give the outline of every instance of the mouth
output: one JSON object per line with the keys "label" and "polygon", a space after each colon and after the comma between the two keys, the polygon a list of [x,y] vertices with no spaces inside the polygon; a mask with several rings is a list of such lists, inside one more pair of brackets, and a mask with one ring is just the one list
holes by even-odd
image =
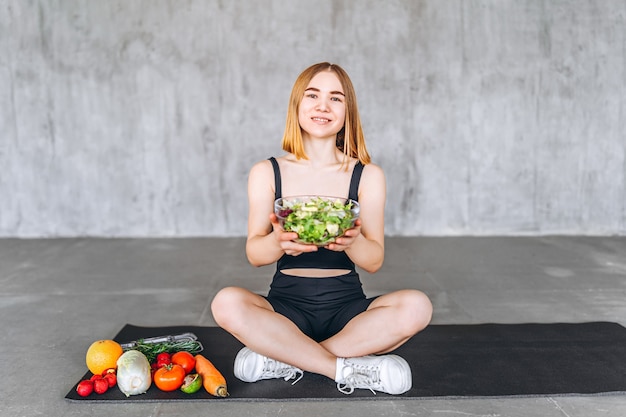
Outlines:
{"label": "mouth", "polygon": [[327,123],[331,121],[330,119],[321,117],[312,117],[311,120],[318,123]]}

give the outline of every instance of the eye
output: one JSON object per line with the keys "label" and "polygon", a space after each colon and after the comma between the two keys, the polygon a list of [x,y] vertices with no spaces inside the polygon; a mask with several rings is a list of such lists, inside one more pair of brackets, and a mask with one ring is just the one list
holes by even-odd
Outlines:
{"label": "eye", "polygon": [[342,102],[342,98],[340,97],[332,97],[331,100],[334,101],[338,102]]}
{"label": "eye", "polygon": [[318,96],[314,93],[309,93],[305,95],[305,97],[312,98],[312,99],[316,99]]}

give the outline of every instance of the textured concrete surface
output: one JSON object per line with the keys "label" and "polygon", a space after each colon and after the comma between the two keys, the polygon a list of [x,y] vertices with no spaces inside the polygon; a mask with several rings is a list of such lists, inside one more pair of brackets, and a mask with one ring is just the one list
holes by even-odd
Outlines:
{"label": "textured concrete surface", "polygon": [[246,173],[253,162],[279,153],[289,90],[299,71],[313,62],[329,60],[343,65],[351,74],[359,96],[363,122],[373,159],[387,170],[389,186],[388,227],[389,235],[580,234],[626,234],[626,105],[626,1],[451,0],[347,1],[212,0],[96,1],[0,0],[0,237],[105,236],[243,236],[244,232]]}
{"label": "textured concrete surface", "polygon": [[[626,415],[626,399],[624,395],[485,399],[444,399],[375,401],[219,403],[79,404],[66,401],[64,395],[85,372],[84,353],[93,340],[114,336],[125,323],[148,326],[169,325],[215,325],[208,306],[217,289],[232,283],[265,293],[273,268],[253,268],[245,262],[243,238],[208,238],[204,239],[52,239],[36,240],[0,239],[0,330],[2,335],[0,392],[2,397],[1,417],[46,416],[54,417],[79,416],[263,416],[320,416],[324,415],[407,416],[578,417],[621,417]],[[438,324],[495,322],[499,323],[611,321],[626,325],[626,261],[626,238],[593,237],[422,237],[387,239],[387,261],[379,273],[361,275],[366,292],[372,295],[400,288],[422,288],[432,298],[435,309],[433,322]]]}

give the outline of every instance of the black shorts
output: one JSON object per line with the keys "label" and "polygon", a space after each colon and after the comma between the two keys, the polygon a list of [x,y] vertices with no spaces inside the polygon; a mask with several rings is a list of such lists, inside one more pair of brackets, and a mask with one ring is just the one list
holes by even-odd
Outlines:
{"label": "black shorts", "polygon": [[358,274],[354,272],[335,277],[313,278],[286,275],[278,271],[274,276],[267,299],[275,311],[283,315],[295,323],[304,334],[319,342],[327,339],[339,332],[352,318],[365,311],[375,298],[366,298]]}

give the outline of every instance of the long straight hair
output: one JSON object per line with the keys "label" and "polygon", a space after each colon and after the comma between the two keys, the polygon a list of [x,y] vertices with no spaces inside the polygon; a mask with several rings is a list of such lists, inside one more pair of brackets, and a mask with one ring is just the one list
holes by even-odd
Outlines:
{"label": "long straight hair", "polygon": [[286,125],[282,142],[282,148],[287,152],[291,153],[298,159],[308,159],[304,149],[301,126],[298,117],[300,104],[306,89],[314,76],[323,71],[333,72],[338,78],[343,88],[345,96],[345,120],[343,128],[337,133],[336,144],[337,148],[345,154],[346,158],[350,157],[358,159],[364,165],[372,161],[367,151],[358,109],[355,90],[349,76],[339,65],[323,62],[311,66],[304,70],[297,78],[292,89],[287,114]]}

